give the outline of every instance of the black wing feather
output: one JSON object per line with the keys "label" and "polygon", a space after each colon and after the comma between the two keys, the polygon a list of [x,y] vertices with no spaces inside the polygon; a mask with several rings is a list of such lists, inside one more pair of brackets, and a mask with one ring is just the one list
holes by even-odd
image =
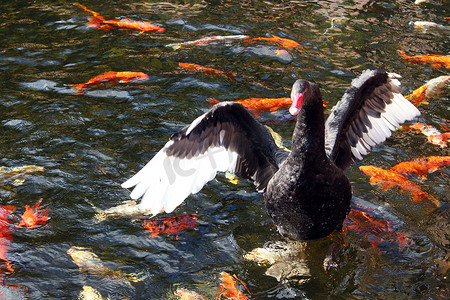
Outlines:
{"label": "black wing feather", "polygon": [[240,177],[253,180],[259,191],[263,191],[281,163],[287,157],[288,152],[278,147],[268,130],[254,119],[252,115],[240,104],[232,102],[223,102],[216,105],[209,111],[202,116],[197,124],[188,126],[171,136],[171,140],[175,142],[165,149],[168,156],[175,156],[179,158],[190,158],[205,152],[211,147],[223,146],[230,151],[236,152],[238,156],[237,162],[233,173]]}
{"label": "black wing feather", "polygon": [[343,97],[333,108],[325,126],[325,139],[327,156],[341,169],[345,169],[357,159],[361,159],[361,154],[365,155],[377,144],[385,140],[390,134],[390,130],[393,130],[406,120],[409,120],[420,114],[418,110],[402,96],[398,81],[390,78],[391,74],[370,70],[366,70],[352,82],[352,86],[347,90]]}

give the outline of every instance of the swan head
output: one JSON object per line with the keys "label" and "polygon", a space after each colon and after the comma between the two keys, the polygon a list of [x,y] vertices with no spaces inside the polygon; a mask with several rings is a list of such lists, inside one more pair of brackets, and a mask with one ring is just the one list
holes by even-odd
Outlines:
{"label": "swan head", "polygon": [[300,111],[304,101],[304,97],[307,92],[310,88],[310,85],[308,81],[302,79],[298,79],[293,85],[291,93],[291,97],[292,103],[290,107],[289,112],[293,115],[297,115]]}

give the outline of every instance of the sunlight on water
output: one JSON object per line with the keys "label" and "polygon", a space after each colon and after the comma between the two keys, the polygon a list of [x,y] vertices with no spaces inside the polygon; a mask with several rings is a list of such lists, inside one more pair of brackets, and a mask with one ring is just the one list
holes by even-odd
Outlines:
{"label": "sunlight on water", "polygon": [[[446,2],[434,1],[418,5],[411,1],[227,1],[102,1],[89,1],[80,3],[110,20],[128,19],[150,22],[166,29],[163,33],[120,28],[97,29],[87,23],[93,14],[66,1],[18,1],[2,3],[0,33],[4,40],[0,54],[0,129],[1,133],[0,186],[2,236],[0,240],[1,278],[0,299],[87,299],[95,295],[113,299],[179,299],[174,293],[182,288],[216,300],[223,272],[237,275],[236,287],[252,299],[347,298],[423,298],[444,299],[450,292],[448,287],[449,251],[449,170],[444,166],[424,179],[414,178],[410,180],[431,197],[412,203],[411,195],[396,188],[385,190],[369,183],[370,178],[358,169],[363,165],[373,165],[386,170],[400,162],[419,157],[449,155],[448,148],[429,143],[425,134],[412,131],[399,131],[346,172],[353,186],[354,204],[360,212],[349,216],[341,233],[317,241],[288,245],[276,231],[266,211],[263,196],[246,180],[231,180],[222,173],[173,212],[178,216],[195,216],[195,224],[164,214],[157,234],[149,232],[148,217],[136,212],[135,203],[129,203],[129,191],[119,186],[155,155],[173,133],[187,125],[211,107],[208,98],[225,101],[255,98],[289,98],[291,85],[298,77],[319,83],[326,104],[325,113],[338,101],[353,78],[369,67],[401,74],[404,94],[409,94],[431,79],[448,74],[448,68],[405,62],[399,54],[398,49],[409,55],[434,54],[448,55],[449,10]],[[419,120],[445,134],[449,126],[447,87],[419,107],[422,114]],[[284,146],[289,147],[294,123],[288,120],[287,108],[283,107],[274,112],[260,112],[258,120],[267,123],[281,135]],[[145,81],[98,82],[78,94],[73,86],[110,71],[142,72],[149,76]],[[18,226],[26,210],[37,205],[50,217],[33,227]],[[252,250],[265,248],[271,257],[262,262],[245,259]],[[217,70],[205,72],[180,67],[179,62],[199,65]],[[443,26],[414,27],[414,21],[434,22]],[[297,43],[302,46],[290,46],[274,40],[274,36]],[[219,36],[234,36],[202,43],[197,40]],[[34,165],[44,168],[43,172],[21,167]]]}

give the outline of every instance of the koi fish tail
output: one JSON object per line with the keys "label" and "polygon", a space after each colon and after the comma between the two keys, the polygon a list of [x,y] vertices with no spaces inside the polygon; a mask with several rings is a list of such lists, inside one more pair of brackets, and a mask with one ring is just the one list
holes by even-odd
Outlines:
{"label": "koi fish tail", "polygon": [[410,58],[408,57],[410,56],[406,55],[406,53],[404,51],[398,50],[398,52],[405,60]]}
{"label": "koi fish tail", "polygon": [[217,100],[212,98],[207,98],[206,101],[207,101],[213,105],[220,103],[221,102]]}
{"label": "koi fish tail", "polygon": [[84,93],[86,86],[85,84],[71,84],[73,85],[69,85],[71,86],[77,90],[77,93],[81,94]]}

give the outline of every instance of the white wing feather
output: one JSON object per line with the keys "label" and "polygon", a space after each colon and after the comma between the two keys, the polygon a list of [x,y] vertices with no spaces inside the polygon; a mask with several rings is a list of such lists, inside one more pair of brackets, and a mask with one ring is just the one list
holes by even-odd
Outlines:
{"label": "white wing feather", "polygon": [[197,193],[206,183],[214,178],[218,171],[228,171],[233,172],[237,162],[238,156],[235,152],[226,150],[225,147],[211,147],[204,153],[188,159],[187,158],[181,159],[177,157],[167,155],[165,149],[169,147],[173,142],[169,141],[138,173],[122,184],[122,188],[128,188],[135,187],[130,196],[133,199],[143,198],[138,207],[143,210],[150,210],[153,216],[163,211],[170,213],[186,199],[191,194]]}
{"label": "white wing feather", "polygon": [[[400,93],[393,93],[392,102],[386,105],[385,109],[380,118],[378,118],[368,115],[368,118],[373,128],[368,128],[368,132],[363,134],[362,138],[359,139],[357,144],[351,148],[353,155],[358,159],[362,159],[362,155],[366,155],[374,145],[385,141],[390,136],[392,131],[399,127],[405,120],[410,120],[420,115],[420,113],[418,109]],[[396,79],[400,76],[391,72],[389,75],[391,79],[391,84],[400,86],[400,82]]]}

